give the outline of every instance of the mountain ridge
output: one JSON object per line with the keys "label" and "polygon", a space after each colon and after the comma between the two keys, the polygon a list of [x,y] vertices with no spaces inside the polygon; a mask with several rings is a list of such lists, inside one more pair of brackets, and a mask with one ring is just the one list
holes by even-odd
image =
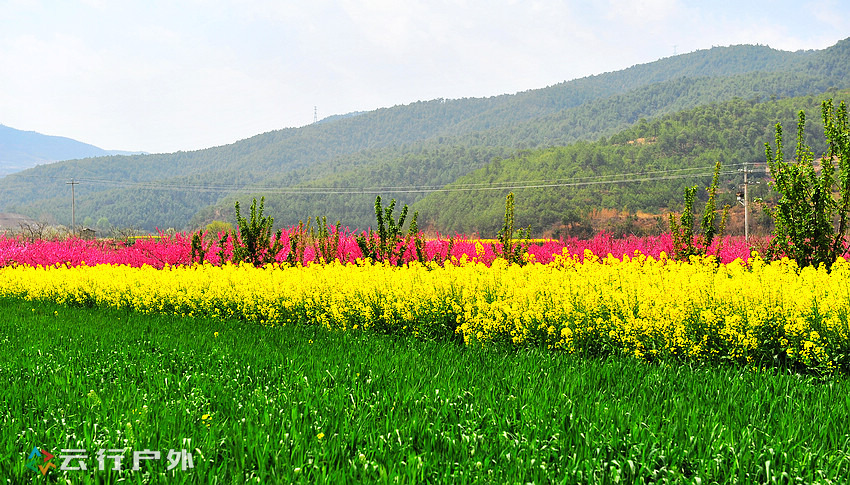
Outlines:
{"label": "mountain ridge", "polygon": [[[484,98],[423,101],[339,117],[303,127],[271,131],[228,145],[189,152],[123,157],[108,157],[67,161],[46,165],[0,179],[0,207],[65,223],[71,219],[64,182],[72,177],[81,181],[77,188],[77,215],[108,218],[112,223],[151,230],[155,227],[192,228],[214,218],[231,218],[233,200],[266,195],[267,205],[284,226],[320,214],[363,228],[374,216],[368,197],[303,194],[308,187],[351,186],[356,180],[372,182],[368,177],[393,185],[441,185],[518,151],[610,136],[643,118],[652,118],[694,106],[738,97],[760,99],[822,93],[833,87],[850,87],[850,72],[845,61],[850,58],[850,39],[823,50],[787,52],[760,46],[717,47],[533,90]],[[422,197],[410,197],[402,202],[414,203]],[[388,170],[399,172],[385,177]]]}
{"label": "mountain ridge", "polygon": [[117,150],[108,150],[64,136],[48,135],[33,131],[17,129],[0,123],[0,176],[30,168],[38,164],[54,162],[72,159],[81,159],[104,156],[140,154],[144,152],[136,152]]}

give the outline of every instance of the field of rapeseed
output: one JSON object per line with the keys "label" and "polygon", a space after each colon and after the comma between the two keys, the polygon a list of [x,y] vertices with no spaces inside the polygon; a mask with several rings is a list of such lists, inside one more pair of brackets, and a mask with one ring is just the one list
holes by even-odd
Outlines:
{"label": "field of rapeseed", "polygon": [[[199,265],[163,267],[112,265],[57,267],[10,266],[0,269],[0,297],[49,301],[76,306],[124,309],[147,313],[241,319],[268,325],[313,325],[349,331],[370,331],[436,340],[461,340],[469,345],[496,343],[522,347],[538,347],[582,355],[628,355],[647,360],[663,359],[690,362],[734,362],[747,365],[807,369],[830,372],[850,370],[850,289],[846,283],[850,270],[850,263],[839,261],[831,270],[799,269],[787,259],[766,263],[755,257],[746,265],[741,261],[719,264],[711,257],[683,262],[640,255],[601,259],[589,252],[573,256],[566,251],[543,264],[509,265],[496,258],[487,265],[467,257],[448,265],[410,263],[399,268],[385,265],[331,263],[302,266]],[[484,247],[478,245],[478,255],[485,256]]]}
{"label": "field of rapeseed", "polygon": [[[841,259],[829,271],[797,267],[791,260],[763,261],[742,241],[728,238],[708,256],[684,262],[669,259],[670,237],[614,239],[604,233],[589,241],[532,241],[520,265],[497,258],[495,244],[459,238],[427,241],[428,263],[376,264],[361,260],[353,240],[342,241],[335,261],[322,262],[308,246],[298,264],[286,263],[285,251],[265,267],[216,261],[233,248],[214,248],[205,263],[194,263],[186,236],[130,244],[108,241],[28,241],[0,238],[0,345],[0,380],[12,384],[0,390],[0,474],[15,483],[35,483],[46,478],[74,483],[346,483],[374,482],[593,483],[667,482],[671,483],[834,482],[850,473],[846,378],[850,365],[848,263]],[[178,448],[195,457],[186,470],[167,458]],[[161,449],[162,459],[133,468],[134,456]],[[72,449],[89,461],[87,471],[63,462]],[[98,461],[98,450],[106,450],[124,465],[114,469]],[[53,463],[31,455],[38,446]]]}

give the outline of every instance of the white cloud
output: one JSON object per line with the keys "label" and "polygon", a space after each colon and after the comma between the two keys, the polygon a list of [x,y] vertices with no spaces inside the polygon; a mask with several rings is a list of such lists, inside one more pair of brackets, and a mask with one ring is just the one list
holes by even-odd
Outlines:
{"label": "white cloud", "polygon": [[645,27],[648,25],[655,24],[676,17],[679,12],[680,6],[678,0],[608,0],[607,4],[608,17],[616,22],[623,22],[628,25],[633,26]]}
{"label": "white cloud", "polygon": [[806,3],[805,8],[810,11],[815,19],[820,22],[833,28],[846,28],[848,21],[848,12],[846,6],[842,9],[839,5],[839,0],[814,0]]}
{"label": "white cloud", "polygon": [[314,105],[322,116],[441,97],[487,96],[532,89],[583,76],[620,69],[670,55],[718,45],[759,43],[790,50],[827,47],[845,36],[849,7],[838,0],[817,0],[801,6],[796,2],[719,0],[709,3],[693,0],[611,0],[604,2],[541,0],[313,0],[309,2],[258,0],[196,0],[191,2],[72,0],[66,2],[0,1],[0,124],[72,137],[107,148],[158,151],[186,150],[227,143],[265,131],[312,122]]}

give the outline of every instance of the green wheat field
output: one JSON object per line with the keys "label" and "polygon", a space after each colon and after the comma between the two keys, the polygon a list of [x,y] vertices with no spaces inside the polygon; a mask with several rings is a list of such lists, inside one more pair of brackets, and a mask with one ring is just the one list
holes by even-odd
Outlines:
{"label": "green wheat field", "polygon": [[[627,358],[584,358],[543,349],[476,348],[450,342],[436,343],[361,332],[332,332],[316,327],[266,327],[237,321],[145,315],[124,311],[77,308],[39,302],[0,300],[0,424],[0,483],[207,483],[844,483],[850,475],[850,386],[846,377],[822,378],[725,366],[691,366],[641,362]],[[61,449],[85,449],[88,470],[59,470]],[[98,468],[98,449],[124,449],[121,471]],[[55,454],[45,475],[26,466],[33,447]],[[192,455],[192,468],[168,470],[167,451],[184,449]],[[163,459],[146,461],[133,472],[133,451],[160,450]]]}

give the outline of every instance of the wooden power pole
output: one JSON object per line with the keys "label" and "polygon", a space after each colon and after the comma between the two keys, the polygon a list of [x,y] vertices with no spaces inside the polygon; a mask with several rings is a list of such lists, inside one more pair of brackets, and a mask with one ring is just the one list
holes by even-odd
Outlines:
{"label": "wooden power pole", "polygon": [[79,184],[79,182],[75,182],[73,178],[70,182],[66,182],[66,184],[71,185],[72,193],[72,226],[71,230],[74,235],[76,234],[75,211],[75,185]]}

